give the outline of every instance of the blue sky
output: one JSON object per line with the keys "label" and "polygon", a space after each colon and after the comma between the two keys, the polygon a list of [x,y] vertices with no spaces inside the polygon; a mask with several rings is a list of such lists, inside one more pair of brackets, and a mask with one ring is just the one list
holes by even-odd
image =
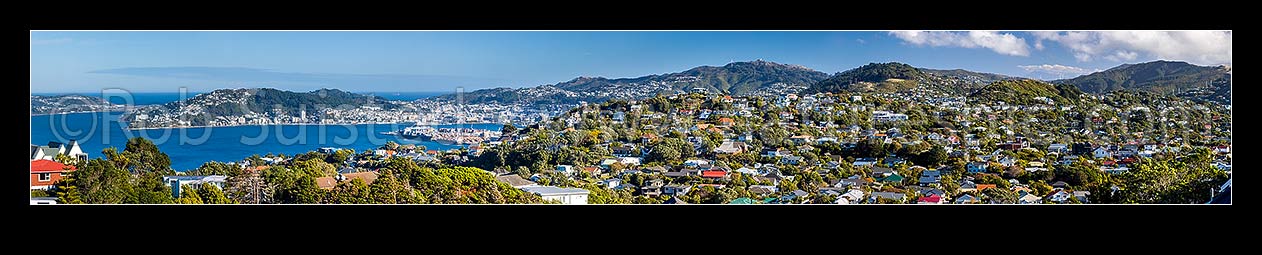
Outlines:
{"label": "blue sky", "polygon": [[630,77],[681,71],[701,65],[720,66],[733,61],[764,60],[804,66],[830,74],[873,62],[899,61],[919,67],[969,70],[1045,79],[1067,78],[1123,64],[1163,59],[1185,61],[1203,65],[1231,64],[1231,31],[1118,31],[1080,32],[944,31],[926,32],[764,31],[734,32],[663,31],[659,32],[599,31],[355,31],[333,32],[302,31],[212,32],[31,31],[31,91],[36,93],[59,92],[92,92],[107,88],[122,88],[137,92],[177,92],[181,86],[196,91],[242,87],[271,87],[301,91],[330,87],[359,92],[453,91],[458,85],[467,89],[534,86],[566,81],[579,76]]}

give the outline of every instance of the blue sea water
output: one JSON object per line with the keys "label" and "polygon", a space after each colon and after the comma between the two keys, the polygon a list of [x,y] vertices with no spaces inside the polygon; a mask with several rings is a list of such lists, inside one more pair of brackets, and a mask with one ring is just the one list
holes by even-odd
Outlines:
{"label": "blue sea water", "polygon": [[394,100],[409,101],[437,96],[442,95],[455,93],[453,92],[371,92],[369,93],[359,93],[362,94],[369,94],[380,97],[390,100]]}
{"label": "blue sea water", "polygon": [[[126,130],[119,120],[120,112],[101,112],[31,116],[31,144],[44,145],[51,141],[66,142],[75,138],[91,158],[102,157],[101,151],[108,147],[115,147],[122,150],[129,138],[140,136],[152,140],[161,151],[169,155],[174,169],[181,171],[194,169],[208,161],[230,162],[240,160],[255,154],[281,153],[291,155],[312,151],[322,147],[346,148],[361,151],[378,147],[390,141],[402,144],[414,144],[423,145],[430,150],[445,150],[459,147],[454,145],[443,145],[435,142],[405,139],[380,133],[402,129],[411,124],[317,125],[285,125],[166,129]],[[493,130],[500,130],[501,124],[467,124],[459,126]],[[454,127],[457,125],[441,125],[437,127]]]}
{"label": "blue sea water", "polygon": [[[177,92],[156,92],[136,93],[114,92],[95,92],[93,93],[32,93],[32,95],[50,96],[72,94],[76,94],[90,96],[102,97],[115,104],[126,104],[130,101],[134,105],[164,104],[190,98],[205,92],[189,92],[182,96]],[[367,94],[376,96],[391,100],[396,100],[409,101],[453,93],[454,92],[357,92],[357,94]]]}

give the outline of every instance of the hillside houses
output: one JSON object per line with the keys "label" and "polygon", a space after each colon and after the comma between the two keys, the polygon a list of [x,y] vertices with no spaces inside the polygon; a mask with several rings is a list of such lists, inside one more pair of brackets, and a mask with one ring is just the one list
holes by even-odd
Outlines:
{"label": "hillside houses", "polygon": [[[601,169],[592,180],[579,180],[580,175],[565,174],[578,182],[601,183],[616,177],[624,187],[631,180],[651,180],[655,182],[636,181],[633,196],[669,196],[675,200],[692,198],[673,195],[688,189],[730,187],[733,182],[744,183],[751,202],[771,199],[764,203],[868,203],[896,201],[902,203],[987,203],[998,202],[987,194],[989,189],[1010,189],[1018,195],[1002,203],[1039,203],[1062,200],[1059,194],[1037,194],[1025,183],[1035,178],[1052,178],[1047,183],[1059,184],[1056,169],[1082,164],[1106,174],[1122,174],[1146,158],[1181,147],[1162,142],[1110,133],[1108,139],[1099,133],[1093,118],[1072,111],[1053,119],[1036,113],[1044,111],[1066,111],[1071,105],[1046,105],[1047,99],[1034,100],[1045,105],[984,104],[918,90],[909,94],[889,93],[858,96],[846,94],[785,94],[767,97],[747,97],[706,93],[679,94],[617,106],[599,105],[605,117],[596,124],[637,124],[630,133],[614,128],[617,135],[603,136],[595,143],[609,151],[592,161],[557,165],[562,174],[594,165]],[[662,161],[660,144],[677,139],[692,147],[691,153]],[[1099,118],[1098,125],[1122,125],[1126,119]],[[806,176],[818,190],[808,193],[800,184]],[[920,154],[940,149],[942,156],[929,161]],[[1220,146],[1211,148],[1225,160],[1231,148]],[[787,179],[798,185],[796,189],[781,189]],[[1074,196],[1074,187],[1063,183],[1059,188]],[[821,194],[831,195],[831,201],[811,201]],[[909,125],[924,116],[934,122]],[[1082,129],[1090,140],[1073,137]],[[1229,160],[1215,166],[1230,169]],[[616,163],[624,168],[618,171],[610,170]],[[648,107],[649,102],[670,108]],[[595,127],[588,131],[608,132]],[[1072,127],[1073,133],[1061,131]]]}

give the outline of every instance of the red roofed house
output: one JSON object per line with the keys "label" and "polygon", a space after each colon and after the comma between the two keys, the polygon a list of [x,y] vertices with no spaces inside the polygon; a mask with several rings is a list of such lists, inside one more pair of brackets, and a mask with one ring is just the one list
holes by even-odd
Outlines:
{"label": "red roofed house", "polygon": [[997,185],[993,184],[977,184],[976,186],[977,192],[980,192],[986,189],[991,188],[997,188]]}
{"label": "red roofed house", "polygon": [[51,160],[43,159],[31,161],[31,166],[30,170],[31,176],[31,189],[47,190],[52,187],[54,183],[61,179],[65,175],[77,169],[73,166],[68,166]]}
{"label": "red roofed house", "polygon": [[722,178],[727,177],[727,173],[726,171],[718,170],[706,170],[708,171],[703,171],[701,172],[701,176],[705,178]]}
{"label": "red roofed house", "polygon": [[936,194],[931,194],[930,196],[920,197],[922,198],[918,199],[917,204],[942,204],[943,200],[944,199],[940,196]]}
{"label": "red roofed house", "polygon": [[1129,157],[1124,159],[1119,163],[1126,164],[1131,164],[1136,162],[1136,159],[1133,157]]}
{"label": "red roofed house", "polygon": [[721,118],[720,118],[719,122],[721,125],[730,126],[734,124],[735,124],[733,119],[725,117]]}

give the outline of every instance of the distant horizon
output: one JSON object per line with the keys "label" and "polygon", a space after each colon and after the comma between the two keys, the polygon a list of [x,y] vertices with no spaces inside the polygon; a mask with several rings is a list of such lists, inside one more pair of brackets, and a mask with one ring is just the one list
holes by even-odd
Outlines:
{"label": "distant horizon", "polygon": [[761,60],[796,65],[831,74],[874,62],[899,62],[922,68],[965,70],[1047,80],[1068,78],[1121,65],[1163,59],[1203,65],[1231,64],[1231,30],[1217,31],[584,31],[30,31],[30,84],[32,92],[95,91],[99,88],[121,88],[138,92],[166,92],[182,86],[198,92],[256,83],[291,91],[308,91],[323,87],[353,88],[357,91],[454,91],[456,86],[472,90],[500,87],[521,88],[563,82],[580,76],[618,78],[677,72],[700,66],[721,66],[730,62]]}

